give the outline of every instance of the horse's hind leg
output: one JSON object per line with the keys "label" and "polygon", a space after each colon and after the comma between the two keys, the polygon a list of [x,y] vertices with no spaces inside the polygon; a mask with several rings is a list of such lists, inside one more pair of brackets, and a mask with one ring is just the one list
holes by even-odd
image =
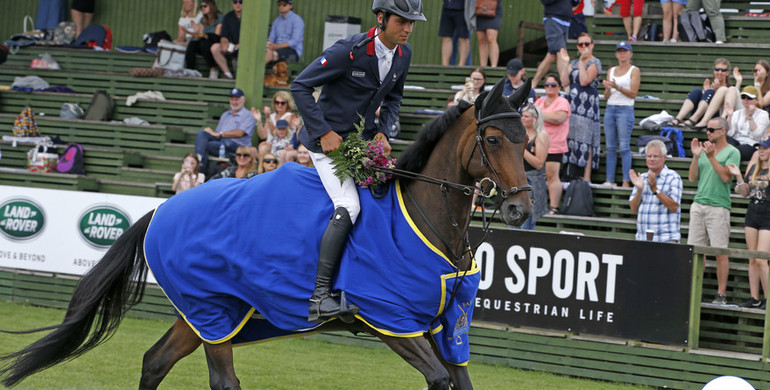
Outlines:
{"label": "horse's hind leg", "polygon": [[442,390],[449,389],[450,379],[449,373],[436,356],[425,338],[421,337],[394,337],[381,334],[375,334],[391,349],[423,374],[428,385],[428,390]]}
{"label": "horse's hind leg", "polygon": [[161,339],[146,352],[143,359],[142,372],[139,389],[156,389],[163,379],[168,373],[176,362],[193,352],[200,345],[202,341],[183,320],[178,319]]}
{"label": "horse's hind leg", "polygon": [[238,379],[235,374],[233,359],[232,343],[228,341],[220,344],[216,344],[204,343],[204,347],[209,368],[210,384],[210,388],[216,390],[237,390],[241,388]]}

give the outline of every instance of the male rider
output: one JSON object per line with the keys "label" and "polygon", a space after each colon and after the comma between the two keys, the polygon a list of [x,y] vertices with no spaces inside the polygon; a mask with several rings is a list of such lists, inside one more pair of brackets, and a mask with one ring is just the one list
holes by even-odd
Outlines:
{"label": "male rider", "polygon": [[[356,185],[351,178],[342,183],[335,177],[331,159],[325,154],[337,149],[347,136],[356,131],[354,124],[359,123],[359,114],[366,120],[362,136],[366,140],[376,139],[382,142],[385,153],[389,155],[388,130],[397,119],[402,97],[404,83],[411,60],[411,47],[406,43],[416,20],[424,21],[422,0],[373,0],[372,9],[377,18],[377,26],[368,31],[339,41],[327,49],[300,74],[291,85],[291,90],[305,125],[299,132],[299,140],[307,147],[322,182],[334,205],[334,213],[322,237],[314,292],[310,300],[308,321],[320,322],[337,317],[349,322],[358,310],[357,306],[345,302],[344,293],[338,297],[331,292],[332,281],[350,232],[360,212],[360,207]],[[315,87],[324,87],[317,102],[312,95]],[[375,125],[375,113],[380,108],[379,122]]]}

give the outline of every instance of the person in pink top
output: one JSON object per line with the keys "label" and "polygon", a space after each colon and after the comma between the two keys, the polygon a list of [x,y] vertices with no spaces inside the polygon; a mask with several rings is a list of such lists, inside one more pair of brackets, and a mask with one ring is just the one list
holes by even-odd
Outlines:
{"label": "person in pink top", "polygon": [[567,136],[569,132],[569,117],[571,113],[569,101],[560,96],[561,84],[558,76],[554,74],[547,74],[544,83],[546,94],[534,103],[542,109],[545,129],[550,138],[550,144],[548,150],[548,156],[546,160],[546,179],[548,188],[550,209],[549,214],[557,214],[562,194],[562,184],[559,177],[560,168],[564,153],[568,151]]}

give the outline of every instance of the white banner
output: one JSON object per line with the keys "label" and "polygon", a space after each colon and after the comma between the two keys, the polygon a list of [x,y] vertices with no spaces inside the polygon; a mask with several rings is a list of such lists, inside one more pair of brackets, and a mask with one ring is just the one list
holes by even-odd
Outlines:
{"label": "white banner", "polygon": [[0,186],[0,267],[79,275],[85,274],[104,254],[110,246],[131,224],[162,203],[166,199],[146,197],[8,186]]}

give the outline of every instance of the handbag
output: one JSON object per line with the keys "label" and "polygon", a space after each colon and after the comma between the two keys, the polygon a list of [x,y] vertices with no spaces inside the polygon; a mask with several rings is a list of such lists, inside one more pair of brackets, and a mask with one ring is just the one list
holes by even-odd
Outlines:
{"label": "handbag", "polygon": [[156,63],[155,67],[170,70],[180,70],[184,69],[186,46],[174,44],[168,41],[163,40],[158,43],[158,47]]}
{"label": "handbag", "polygon": [[483,17],[493,18],[496,16],[497,0],[477,0],[476,2],[475,15]]}
{"label": "handbag", "polygon": [[27,169],[31,172],[49,173],[54,171],[58,163],[59,157],[55,151],[49,153],[49,147],[53,149],[53,144],[49,138],[43,140],[38,142],[27,154]]}
{"label": "handbag", "polygon": [[13,131],[14,137],[38,137],[39,133],[37,125],[35,119],[35,115],[31,107],[26,107],[16,118],[14,122]]}

